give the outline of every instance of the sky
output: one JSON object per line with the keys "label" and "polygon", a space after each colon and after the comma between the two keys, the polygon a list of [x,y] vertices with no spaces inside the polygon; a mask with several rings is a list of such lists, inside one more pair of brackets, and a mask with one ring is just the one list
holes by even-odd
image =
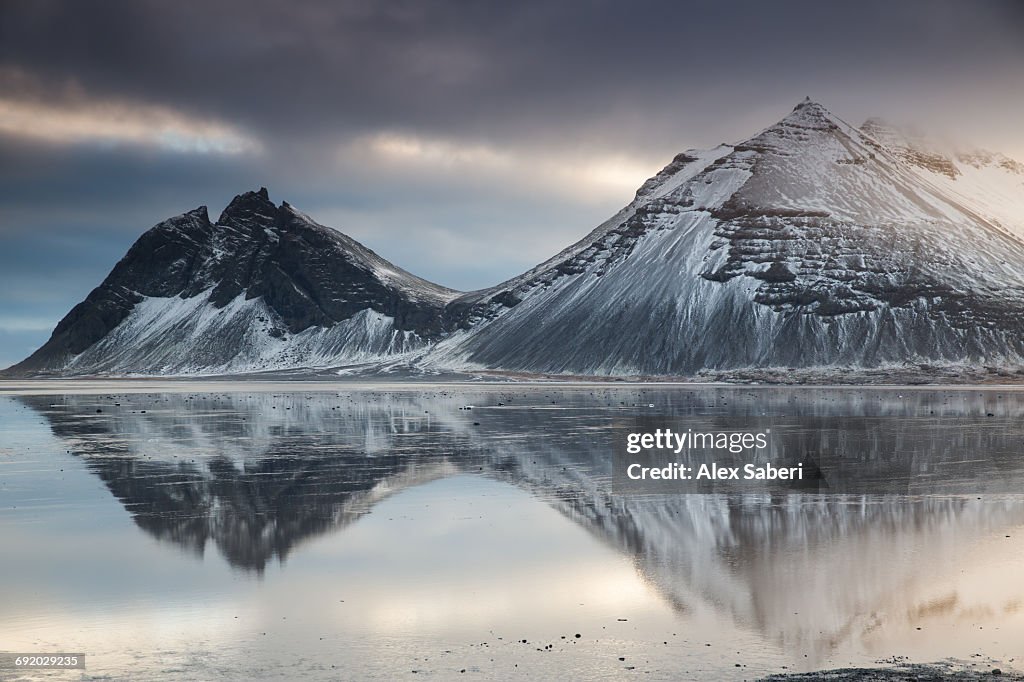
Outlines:
{"label": "sky", "polygon": [[54,325],[102,279],[141,233],[166,218],[205,204],[214,217],[238,193],[266,185],[273,201],[288,201],[322,223],[343,231],[410,272],[466,291],[493,285],[534,265],[574,242],[630,201],[636,189],[680,151],[745,139],[781,118],[808,95],[852,125],[874,116],[1024,159],[1024,3],[1016,0],[792,1],[534,1],[210,0],[202,2],[0,0],[0,368],[20,360],[46,340]]}

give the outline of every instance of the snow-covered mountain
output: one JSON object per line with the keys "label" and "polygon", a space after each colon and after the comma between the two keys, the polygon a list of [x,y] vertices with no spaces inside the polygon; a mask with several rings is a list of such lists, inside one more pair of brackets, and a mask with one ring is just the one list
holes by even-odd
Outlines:
{"label": "snow-covered mountain", "polygon": [[17,372],[174,374],[247,372],[261,369],[349,364],[421,348],[440,337],[441,310],[457,293],[409,274],[343,234],[320,225],[286,203],[276,207],[265,189],[237,196],[213,224],[204,206],[163,222],[144,233],[98,288],[61,320],[49,341],[11,371]]}
{"label": "snow-covered mountain", "polygon": [[911,362],[1018,364],[1024,352],[1024,243],[937,184],[872,137],[838,119],[820,105],[807,99],[779,122],[740,144],[684,153],[643,186],[632,203],[584,239],[532,271],[489,290],[457,298],[448,308],[467,309],[471,328],[444,340],[431,354],[441,363],[560,373],[595,374],[692,374],[702,370],[764,367],[865,366]]}
{"label": "snow-covered mountain", "polygon": [[100,287],[61,321],[49,343],[12,370],[19,372],[93,373],[241,372],[277,368],[339,366],[401,358],[424,367],[596,375],[691,375],[704,370],[804,367],[868,367],[912,363],[1024,366],[1024,222],[1016,211],[1020,165],[998,155],[935,155],[875,121],[853,128],[808,98],[777,124],[738,144],[684,152],[640,188],[631,203],[576,244],[520,276],[486,290],[460,294],[409,275],[340,233],[320,226],[286,204],[274,206],[264,191],[238,196],[213,225],[202,208],[162,223],[145,234]]}

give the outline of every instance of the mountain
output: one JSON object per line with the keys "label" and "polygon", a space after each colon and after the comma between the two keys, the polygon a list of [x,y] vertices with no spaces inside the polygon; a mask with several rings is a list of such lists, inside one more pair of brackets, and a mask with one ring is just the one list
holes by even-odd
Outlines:
{"label": "mountain", "polygon": [[443,363],[554,373],[688,375],[708,369],[837,366],[865,367],[910,362],[1017,364],[1024,353],[1024,243],[955,196],[921,177],[920,171],[868,134],[841,121],[817,103],[805,99],[784,119],[744,142],[707,151],[686,151],[642,187],[632,203],[586,238],[530,272],[494,288],[458,298],[448,308],[468,309],[473,328],[445,340],[431,353]]}
{"label": "mountain", "polygon": [[[139,528],[159,542],[198,557],[218,551],[233,568],[256,574],[297,554],[310,539],[332,533],[341,537],[391,496],[434,479],[460,475],[500,481],[530,493],[531,504],[546,504],[629,560],[646,582],[672,606],[690,614],[701,604],[780,641],[824,656],[844,638],[861,638],[860,615],[876,628],[878,611],[890,614],[905,633],[921,620],[932,582],[920,574],[921,566],[949,562],[948,548],[1020,531],[1024,509],[1014,492],[1024,483],[1024,461],[1015,453],[1013,429],[989,429],[969,441],[991,455],[985,463],[965,463],[965,447],[951,446],[948,433],[916,417],[933,409],[947,420],[994,413],[1000,423],[1018,423],[1024,416],[1019,400],[999,400],[990,392],[961,391],[949,399],[938,390],[899,395],[894,391],[856,392],[827,389],[759,393],[757,400],[744,400],[741,389],[726,389],[732,419],[790,414],[772,429],[775,452],[827,453],[847,481],[878,481],[894,462],[892,443],[901,443],[899,456],[926,491],[953,489],[986,495],[923,495],[908,505],[906,496],[816,496],[814,503],[752,503],[749,496],[693,494],[631,497],[614,492],[611,450],[617,445],[606,404],[656,404],[656,413],[690,419],[721,403],[721,389],[698,392],[681,401],[674,391],[622,387],[595,391],[549,390],[516,394],[517,409],[496,409],[503,392],[471,387],[459,392],[413,391],[294,394],[263,392],[194,396],[179,393],[122,396],[122,408],[98,396],[67,395],[55,407],[52,396],[17,396],[8,408],[31,409],[116,499]],[[552,398],[578,415],[572,423],[588,438],[561,438],[565,430],[547,409]],[[979,579],[986,580],[992,553],[975,553]],[[885,421],[887,438],[864,426],[864,419]],[[956,477],[935,477],[934,471],[956,470]],[[469,413],[458,409],[466,401],[478,407]],[[472,423],[486,414],[484,430]]]}
{"label": "mountain", "polygon": [[1012,366],[1024,365],[1024,224],[1007,204],[977,188],[994,186],[968,178],[1015,177],[1017,165],[997,155],[937,158],[876,123],[854,128],[808,98],[777,123],[743,142],[681,153],[639,189],[632,202],[582,240],[524,274],[489,289],[461,294],[413,277],[340,233],[319,225],[286,204],[276,207],[263,190],[238,196],[213,225],[202,208],[162,223],[143,235],[105,281],[59,324],[50,341],[12,371],[19,373],[226,373],[278,368],[342,366],[399,359],[422,368],[598,375],[679,375],[764,368],[873,368],[905,364]]}
{"label": "mountain", "polygon": [[239,195],[226,207],[216,224],[210,221],[204,206],[156,225],[140,237],[106,279],[59,323],[48,342],[11,371],[15,373],[138,373],[143,374],[226,373],[285,367],[351,363],[423,347],[440,336],[441,310],[457,293],[409,274],[343,234],[320,225],[286,203],[276,207],[264,189]]}

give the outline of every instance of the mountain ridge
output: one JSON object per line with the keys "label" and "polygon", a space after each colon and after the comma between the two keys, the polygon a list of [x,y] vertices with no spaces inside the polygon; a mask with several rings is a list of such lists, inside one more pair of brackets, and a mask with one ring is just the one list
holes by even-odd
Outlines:
{"label": "mountain ridge", "polygon": [[[457,292],[409,274],[338,231],[323,226],[286,203],[273,205],[265,188],[237,196],[213,224],[203,206],[159,224],[141,236],[104,282],[58,324],[50,341],[8,373],[122,373],[155,374],[232,373],[277,369],[339,366],[404,358],[418,367],[586,375],[693,375],[703,371],[790,367],[876,367],[891,363],[1024,364],[1024,226],[989,200],[949,186],[958,178],[930,152],[917,150],[875,120],[853,127],[808,97],[781,120],[740,143],[683,152],[639,188],[632,202],[577,242],[523,274],[481,291]],[[1015,170],[994,156],[956,161]]]}

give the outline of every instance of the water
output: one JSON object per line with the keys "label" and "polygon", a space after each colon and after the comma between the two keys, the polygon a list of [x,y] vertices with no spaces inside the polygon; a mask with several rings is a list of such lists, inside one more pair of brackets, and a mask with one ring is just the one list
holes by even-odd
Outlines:
{"label": "water", "polygon": [[[772,673],[874,665],[881,660],[938,661],[952,657],[979,668],[1024,669],[1024,394],[1003,388],[950,390],[631,386],[367,386],[308,384],[70,382],[0,387],[0,391],[0,651],[86,652],[87,670],[6,674],[2,679],[383,679],[582,679],[752,679]],[[648,414],[683,421],[773,419],[782,447],[832,456],[846,476],[892,471],[897,463],[917,481],[903,494],[794,494],[620,495],[612,491],[611,455],[622,427]]]}

